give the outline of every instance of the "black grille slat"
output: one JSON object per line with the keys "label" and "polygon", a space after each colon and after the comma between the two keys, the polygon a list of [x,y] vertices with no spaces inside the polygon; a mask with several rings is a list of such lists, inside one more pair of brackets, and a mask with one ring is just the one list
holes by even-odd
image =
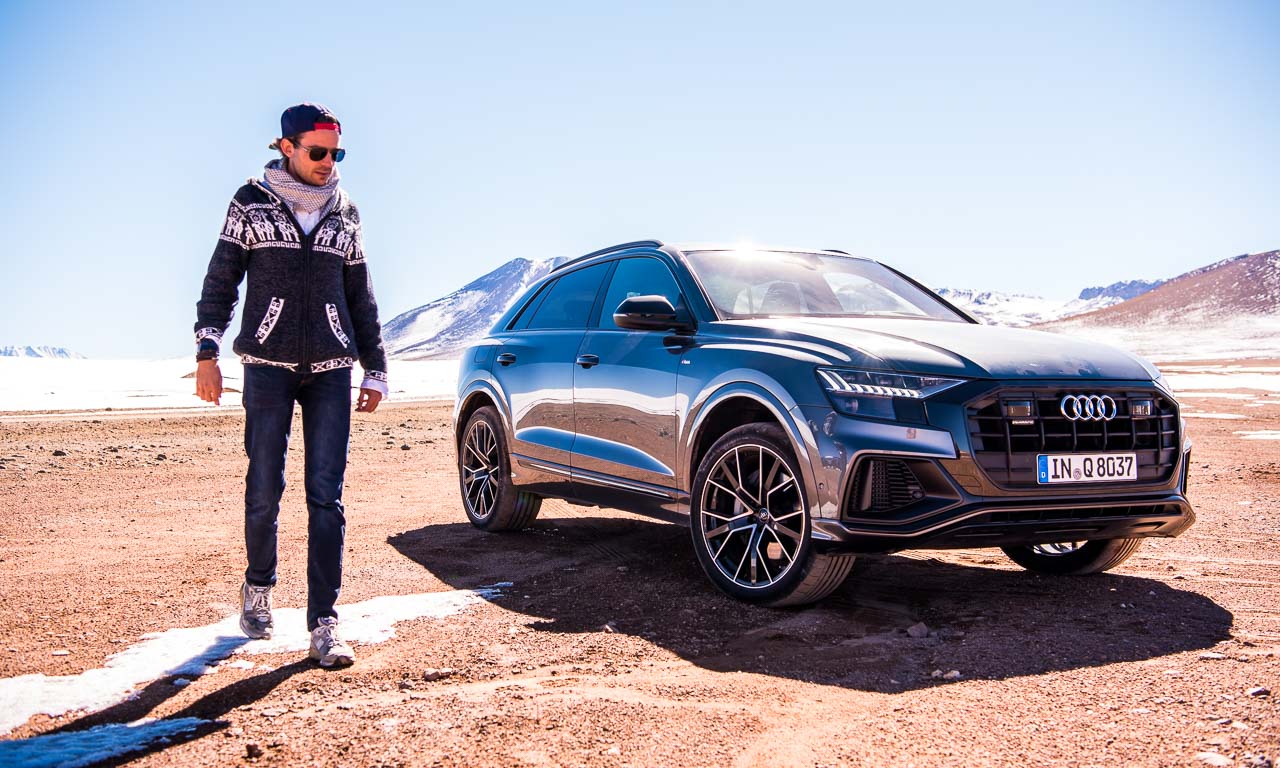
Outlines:
{"label": "black grille slat", "polygon": [[[1156,390],[1111,389],[1103,387],[1074,389],[1059,388],[1035,390],[1010,388],[993,393],[970,405],[967,410],[974,457],[983,470],[997,483],[1008,486],[1040,487],[1036,480],[1035,456],[1042,453],[1083,453],[1130,452],[1136,454],[1138,462],[1138,483],[1153,483],[1166,481],[1177,459],[1176,450],[1179,439],[1177,405],[1171,398]],[[1108,394],[1117,402],[1117,416],[1109,422],[1073,421],[1064,417],[1059,409],[1061,398],[1068,394]],[[1032,402],[1032,424],[1015,425],[1006,415],[1005,403],[1012,400]],[[1152,401],[1156,411],[1149,417],[1133,417],[1131,403],[1135,400]]]}

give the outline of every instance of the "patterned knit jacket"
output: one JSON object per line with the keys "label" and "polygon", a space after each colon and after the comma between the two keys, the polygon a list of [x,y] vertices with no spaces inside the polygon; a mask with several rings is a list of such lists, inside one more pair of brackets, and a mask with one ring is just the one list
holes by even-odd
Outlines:
{"label": "patterned knit jacket", "polygon": [[387,366],[375,298],[364,255],[358,209],[340,188],[335,206],[308,235],[304,235],[288,206],[259,181],[252,179],[238,190],[231,202],[203,284],[202,296],[197,304],[196,342],[210,340],[221,349],[222,337],[232,318],[241,280],[248,275],[242,327],[232,346],[245,365],[272,365],[300,372],[319,372],[353,366],[357,357],[368,378],[385,384]]}

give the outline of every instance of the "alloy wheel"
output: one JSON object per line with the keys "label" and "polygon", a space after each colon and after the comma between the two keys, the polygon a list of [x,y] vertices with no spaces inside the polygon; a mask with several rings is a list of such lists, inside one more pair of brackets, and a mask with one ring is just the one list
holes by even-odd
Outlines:
{"label": "alloy wheel", "polygon": [[465,437],[461,464],[465,500],[477,519],[487,519],[493,512],[498,502],[495,475],[500,472],[499,449],[498,441],[490,425],[482,420],[476,420]]}
{"label": "alloy wheel", "polygon": [[716,567],[729,581],[748,589],[761,589],[777,583],[795,566],[806,530],[806,515],[796,477],[782,457],[766,446],[749,444],[736,447],[722,455],[712,469],[702,491],[699,509],[702,543]]}
{"label": "alloy wheel", "polygon": [[1081,541],[1077,542],[1059,542],[1035,545],[1031,546],[1032,552],[1039,555],[1051,557],[1055,557],[1069,555],[1078,551],[1084,546],[1086,542]]}

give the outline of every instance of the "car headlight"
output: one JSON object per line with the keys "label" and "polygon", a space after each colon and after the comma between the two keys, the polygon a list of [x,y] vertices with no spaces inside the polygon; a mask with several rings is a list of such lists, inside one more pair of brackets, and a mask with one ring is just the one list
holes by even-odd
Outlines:
{"label": "car headlight", "polygon": [[880,371],[837,368],[818,368],[817,375],[836,410],[847,415],[914,421],[923,421],[924,412],[919,402],[963,383],[965,379],[895,373]]}

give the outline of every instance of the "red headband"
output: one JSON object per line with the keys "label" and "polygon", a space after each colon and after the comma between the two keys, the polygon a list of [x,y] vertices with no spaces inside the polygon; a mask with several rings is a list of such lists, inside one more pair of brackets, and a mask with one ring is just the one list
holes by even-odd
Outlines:
{"label": "red headband", "polygon": [[341,133],[340,124],[336,123],[318,123],[320,122],[314,124],[314,130],[332,130]]}

